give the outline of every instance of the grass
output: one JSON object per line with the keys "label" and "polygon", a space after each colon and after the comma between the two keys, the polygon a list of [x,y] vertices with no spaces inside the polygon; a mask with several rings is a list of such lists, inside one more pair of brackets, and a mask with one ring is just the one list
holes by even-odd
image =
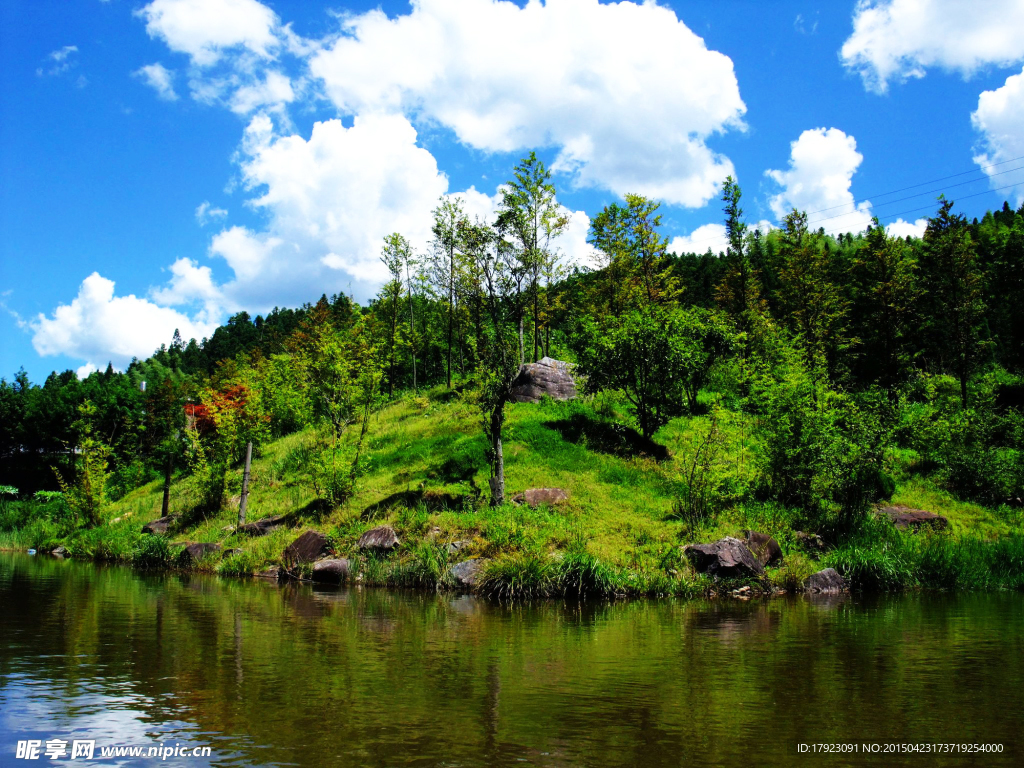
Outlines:
{"label": "grass", "polygon": [[[333,511],[320,508],[304,470],[315,435],[309,429],[267,444],[253,462],[247,520],[286,514],[290,525],[254,539],[234,533],[242,471],[230,473],[225,507],[166,537],[143,536],[141,526],[160,515],[162,483],[155,480],[109,505],[102,527],[71,533],[51,516],[12,501],[0,509],[0,548],[66,546],[74,556],[120,561],[146,568],[175,565],[176,543],[215,542],[235,554],[206,558],[194,567],[231,576],[254,574],[280,562],[283,548],[309,527],[329,535],[337,555],[350,558],[363,584],[427,588],[450,587],[449,565],[470,556],[488,559],[479,590],[498,599],[514,599],[561,595],[701,595],[732,588],[696,575],[682,555],[682,545],[758,529],[777,538],[785,554],[785,562],[757,586],[765,590],[797,589],[809,574],[825,566],[836,567],[860,589],[902,589],[923,586],[960,589],[1024,587],[1024,543],[1021,510],[993,509],[959,501],[912,468],[913,453],[896,454],[899,482],[891,503],[932,510],[949,518],[951,532],[936,536],[901,534],[886,523],[867,522],[861,531],[824,555],[801,551],[794,532],[806,524],[796,510],[753,499],[756,424],[742,414],[721,410],[716,417],[723,445],[714,467],[716,505],[708,518],[687,522],[674,512],[695,443],[710,425],[710,414],[675,419],[657,433],[655,445],[627,427],[624,404],[605,394],[599,400],[509,405],[505,432],[506,486],[510,495],[528,487],[563,487],[571,500],[560,508],[489,507],[485,446],[475,405],[440,389],[398,400],[372,415],[360,478],[353,497]],[[388,556],[365,556],[354,546],[361,533],[382,523],[394,527],[402,544]],[[183,514],[194,508],[199,493],[192,478],[178,477],[171,488],[171,513]],[[463,541],[457,556],[449,555],[448,544]]]}

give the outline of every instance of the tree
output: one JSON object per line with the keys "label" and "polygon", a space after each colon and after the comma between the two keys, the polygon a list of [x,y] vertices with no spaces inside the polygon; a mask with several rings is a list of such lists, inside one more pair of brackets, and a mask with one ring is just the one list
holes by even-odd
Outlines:
{"label": "tree", "polygon": [[[725,261],[725,272],[716,290],[716,300],[732,319],[740,331],[748,332],[753,324],[752,315],[763,313],[765,309],[761,294],[757,272],[752,265],[746,244],[747,225],[742,221],[743,211],[740,206],[741,189],[732,176],[728,176],[723,185],[722,200],[726,217],[725,225],[728,242]],[[760,233],[756,232],[754,247],[759,248]]]}
{"label": "tree", "polygon": [[915,307],[919,297],[915,279],[916,266],[910,248],[904,240],[889,236],[876,218],[861,242],[851,270],[857,291],[853,314],[856,333],[862,344],[856,368],[863,381],[877,383],[894,397],[898,388],[909,376],[914,355],[912,344],[917,323]]}
{"label": "tree", "polygon": [[391,278],[381,289],[381,301],[387,308],[389,332],[386,344],[385,356],[388,366],[388,381],[389,395],[393,395],[397,376],[397,363],[399,316],[399,307],[403,290],[402,273],[406,254],[409,249],[407,241],[397,232],[386,237],[380,258],[389,271]]}
{"label": "tree", "polygon": [[540,335],[540,279],[551,262],[557,256],[550,246],[551,240],[563,232],[568,225],[568,217],[563,213],[555,198],[555,188],[551,181],[551,173],[532,151],[514,168],[514,178],[501,187],[502,199],[496,224],[497,230],[514,244],[515,261],[510,275],[514,282],[520,353],[520,363],[525,362],[524,323],[526,305],[532,299],[534,324],[533,357],[537,361]]}
{"label": "tree", "polygon": [[723,323],[711,313],[698,309],[687,310],[648,307],[628,312],[617,322],[600,325],[589,319],[583,322],[581,331],[574,339],[580,373],[585,377],[584,391],[592,393],[607,389],[621,390],[632,407],[641,433],[648,439],[669,420],[697,407],[697,395],[715,361],[731,347],[731,337]]}
{"label": "tree", "polygon": [[791,330],[797,337],[803,348],[810,370],[825,372],[833,381],[837,378],[843,355],[858,342],[849,335],[848,320],[849,304],[833,277],[832,251],[829,244],[820,233],[808,233],[806,213],[794,210],[785,217],[780,253],[781,267],[779,276],[781,287],[782,308]]}
{"label": "tree", "polygon": [[503,435],[505,408],[511,393],[512,385],[520,367],[517,357],[515,328],[520,315],[516,299],[519,288],[515,275],[518,259],[511,246],[496,232],[480,223],[464,227],[464,240],[467,250],[477,264],[481,278],[479,300],[487,319],[482,330],[478,351],[480,359],[478,373],[480,384],[479,403],[483,419],[483,429],[488,442],[487,454],[490,474],[491,505],[503,505],[505,497]]}
{"label": "tree", "polygon": [[445,298],[447,306],[446,355],[446,385],[451,390],[452,382],[452,357],[455,326],[456,304],[458,295],[460,244],[463,230],[468,221],[463,209],[463,202],[461,198],[442,197],[434,213],[431,274],[434,283]]}
{"label": "tree", "polygon": [[984,357],[988,346],[982,339],[982,326],[985,310],[983,298],[983,276],[979,267],[976,249],[971,237],[966,216],[951,213],[953,202],[940,196],[940,208],[936,215],[930,219],[924,236],[924,245],[919,262],[925,303],[925,318],[928,347],[934,361],[941,367],[949,370],[959,379],[962,405],[967,407],[969,378]]}
{"label": "tree", "polygon": [[94,423],[97,413],[95,405],[87,399],[78,408],[79,417],[72,426],[78,437],[75,445],[76,463],[76,477],[73,484],[67,483],[55,468],[54,471],[76,523],[93,527],[99,524],[101,512],[106,502],[106,486],[109,475],[108,462],[111,452],[110,448],[94,434]]}

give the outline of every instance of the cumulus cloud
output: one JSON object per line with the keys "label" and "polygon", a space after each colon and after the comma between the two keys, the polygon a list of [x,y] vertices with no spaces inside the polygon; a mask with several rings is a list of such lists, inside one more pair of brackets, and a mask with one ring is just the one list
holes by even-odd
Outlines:
{"label": "cumulus cloud", "polygon": [[208,201],[204,201],[197,208],[195,212],[196,219],[200,226],[204,226],[214,220],[223,218],[228,215],[228,211],[211,205]]}
{"label": "cumulus cloud", "polygon": [[[677,254],[690,253],[704,254],[710,249],[712,253],[719,254],[725,252],[728,246],[727,232],[724,224],[716,223],[710,223],[699,226],[687,235],[674,237],[669,244],[668,250]],[[765,219],[753,224],[748,224],[748,233],[756,229],[764,233],[774,228],[773,224]]]}
{"label": "cumulus cloud", "polygon": [[173,81],[174,73],[159,63],[155,63],[142,67],[133,74],[155,90],[159,98],[169,101],[177,100],[178,96],[173,87]]}
{"label": "cumulus cloud", "polygon": [[809,226],[815,229],[822,225],[829,232],[860,232],[871,223],[871,202],[856,203],[850,188],[853,176],[864,157],[857,151],[855,138],[836,128],[805,130],[798,139],[791,144],[790,166],[787,170],[768,170],[765,174],[783,188],[769,200],[772,211],[780,220],[793,209],[807,212]]}
{"label": "cumulus cloud", "polygon": [[985,65],[1010,65],[1024,59],[1024,37],[1019,33],[1024,27],[1024,4],[1016,0],[987,0],[983,3],[966,4],[960,0],[859,0],[854,12],[852,34],[843,44],[840,55],[845,67],[860,73],[867,88],[879,92],[886,92],[889,82],[923,77],[930,66],[959,72],[966,78]]}
{"label": "cumulus cloud", "polygon": [[[546,145],[560,149],[553,168],[569,174],[577,185],[606,188],[617,193],[637,192],[678,204],[699,207],[717,194],[720,181],[733,170],[730,160],[713,152],[705,141],[716,132],[743,128],[744,107],[730,58],[711,50],[668,9],[652,3],[599,4],[596,0],[550,0],[545,4],[530,1],[524,8],[496,0],[420,0],[409,14],[389,19],[381,10],[343,17],[343,34],[312,56],[309,69],[344,114],[399,113],[447,126],[466,145],[488,151],[512,151]],[[495,51],[516,51],[515,55],[495,55]]]}
{"label": "cumulus cloud", "polygon": [[908,236],[918,238],[923,237],[928,223],[928,218],[921,218],[911,223],[900,218],[895,221],[885,225],[887,233],[891,236],[903,238]]}
{"label": "cumulus cloud", "polygon": [[194,65],[204,67],[216,64],[227,51],[235,49],[250,53],[264,59],[273,59],[280,42],[275,33],[279,26],[278,18],[271,9],[255,0],[155,0],[134,13],[145,21],[148,35],[161,40],[172,50],[189,55]]}
{"label": "cumulus cloud", "polygon": [[50,317],[40,314],[28,324],[33,334],[33,345],[41,356],[63,354],[86,361],[80,372],[104,367],[108,361],[123,369],[133,357],[147,357],[161,343],[169,343],[175,329],[179,329],[183,338],[202,338],[211,334],[216,325],[195,320],[173,309],[158,306],[150,301],[132,295],[114,296],[115,283],[94,272],[82,282],[77,296],[70,304],[58,306]]}
{"label": "cumulus cloud", "polygon": [[1004,85],[994,91],[985,91],[980,95],[978,107],[971,117],[973,125],[980,135],[981,150],[973,159],[990,175],[1000,174],[998,180],[991,178],[989,183],[994,187],[1005,187],[1015,183],[1012,191],[1016,198],[1017,205],[1024,203],[1024,171],[1005,172],[1018,167],[1019,163],[1009,164],[1008,161],[1024,156],[1024,70],[1019,74],[1008,77]]}

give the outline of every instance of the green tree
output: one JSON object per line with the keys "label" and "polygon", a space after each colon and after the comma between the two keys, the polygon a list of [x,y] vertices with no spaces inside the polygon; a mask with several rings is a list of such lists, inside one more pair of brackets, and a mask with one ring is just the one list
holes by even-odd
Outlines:
{"label": "green tree", "polygon": [[87,400],[78,407],[78,419],[71,425],[77,436],[75,448],[76,460],[76,476],[73,484],[68,484],[56,470],[57,478],[65,497],[66,502],[74,517],[75,523],[93,527],[101,523],[101,513],[106,503],[106,487],[109,476],[108,463],[111,452],[110,447],[94,434],[94,425],[98,410],[91,401]]}
{"label": "green tree", "polygon": [[715,361],[731,347],[731,337],[724,324],[712,313],[699,309],[688,310],[647,307],[627,312],[619,322],[596,323],[591,319],[585,320],[573,341],[586,392],[591,393],[609,389],[622,391],[632,407],[641,433],[648,439],[669,420],[697,407],[697,395]]}
{"label": "green tree", "polygon": [[520,363],[525,362],[524,329],[525,311],[528,304],[533,303],[533,360],[538,360],[541,315],[540,308],[540,278],[558,254],[551,247],[551,240],[563,232],[568,225],[568,219],[555,199],[555,188],[551,180],[551,173],[532,151],[514,168],[514,177],[501,187],[502,196],[495,228],[514,245],[515,259],[511,275],[515,289],[514,295],[517,317],[520,354]]}
{"label": "green tree", "polygon": [[952,212],[953,201],[940,198],[940,208],[936,215],[930,219],[924,236],[924,246],[919,261],[922,286],[924,290],[925,317],[928,351],[940,368],[950,371],[959,380],[962,406],[967,407],[969,378],[987,354],[988,346],[982,335],[985,306],[983,298],[984,281],[966,217]]}

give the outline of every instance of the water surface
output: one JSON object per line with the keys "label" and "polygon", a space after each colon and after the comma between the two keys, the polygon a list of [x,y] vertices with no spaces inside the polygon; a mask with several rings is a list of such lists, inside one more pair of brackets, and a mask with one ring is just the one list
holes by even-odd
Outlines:
{"label": "water surface", "polygon": [[[176,765],[422,766],[1024,765],[1024,595],[1013,593],[768,601],[571,603],[501,606],[467,597],[364,589],[331,589],[180,574],[145,573],[122,568],[0,552],[0,765],[31,765],[15,756],[17,740],[95,739],[96,745],[178,745],[211,747],[211,757],[164,760]],[[1003,744],[1002,755],[800,755],[798,743],[941,742]],[[120,761],[127,765],[157,764],[155,759]]]}

